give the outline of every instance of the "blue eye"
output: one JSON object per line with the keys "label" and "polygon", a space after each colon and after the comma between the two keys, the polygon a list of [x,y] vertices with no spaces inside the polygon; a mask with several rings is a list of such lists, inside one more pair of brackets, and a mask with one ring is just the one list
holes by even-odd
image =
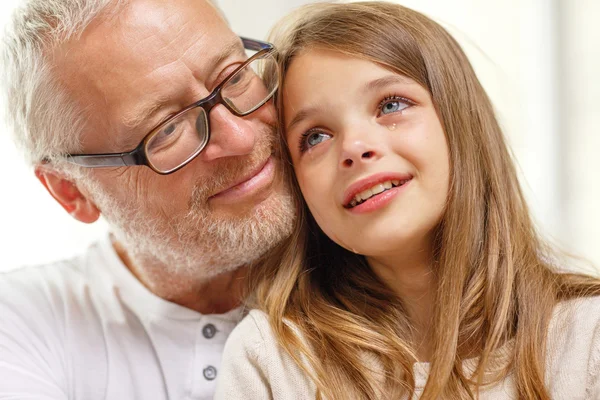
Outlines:
{"label": "blue eye", "polygon": [[328,139],[329,137],[330,136],[320,132],[318,133],[314,133],[309,135],[306,140],[308,145],[312,147]]}
{"label": "blue eye", "polygon": [[330,139],[332,137],[330,134],[320,131],[313,130],[309,130],[303,134],[300,139],[300,151],[304,152],[313,147],[325,141]]}
{"label": "blue eye", "polygon": [[380,114],[383,115],[387,115],[402,111],[410,106],[412,104],[408,100],[401,97],[395,96],[390,96],[382,101],[379,106]]}

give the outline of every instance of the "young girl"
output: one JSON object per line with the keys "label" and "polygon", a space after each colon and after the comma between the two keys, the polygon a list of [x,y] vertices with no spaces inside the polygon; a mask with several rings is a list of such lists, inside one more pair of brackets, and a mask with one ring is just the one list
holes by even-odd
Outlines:
{"label": "young girl", "polygon": [[568,272],[536,233],[504,138],[487,97],[467,59],[457,43],[443,28],[423,15],[400,6],[381,2],[344,4],[314,4],[303,8],[283,23],[275,34],[282,79],[277,99],[284,140],[295,176],[289,175],[296,190],[300,217],[292,238],[253,271],[253,309],[232,334],[225,351],[216,399],[474,399],[600,399],[600,280]]}

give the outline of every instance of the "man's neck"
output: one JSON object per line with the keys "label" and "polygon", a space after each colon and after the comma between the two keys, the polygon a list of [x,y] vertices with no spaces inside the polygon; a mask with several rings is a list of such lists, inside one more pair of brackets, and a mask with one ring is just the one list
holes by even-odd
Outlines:
{"label": "man's neck", "polygon": [[177,274],[168,271],[168,269],[156,262],[133,259],[122,245],[118,241],[113,241],[113,245],[118,255],[125,265],[142,284],[155,295],[168,301],[196,311],[202,314],[223,314],[237,307],[241,304],[246,274],[246,268],[242,267],[230,272],[224,273],[208,279],[202,279],[202,271],[198,271],[198,274],[193,276],[187,273]]}

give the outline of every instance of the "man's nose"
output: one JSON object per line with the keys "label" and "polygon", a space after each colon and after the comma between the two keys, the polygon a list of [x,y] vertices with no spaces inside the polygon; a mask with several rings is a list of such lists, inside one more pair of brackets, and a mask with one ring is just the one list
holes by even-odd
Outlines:
{"label": "man's nose", "polygon": [[224,157],[241,156],[246,155],[251,153],[257,140],[257,133],[252,125],[248,121],[234,115],[224,106],[220,104],[212,109],[209,115],[210,125],[210,141],[204,150],[201,154],[201,158],[206,161],[212,161]]}
{"label": "man's nose", "polygon": [[342,149],[340,157],[340,168],[345,169],[351,168],[356,166],[359,164],[373,162],[379,159],[382,154],[381,143],[367,135],[355,134],[345,135],[342,141]]}

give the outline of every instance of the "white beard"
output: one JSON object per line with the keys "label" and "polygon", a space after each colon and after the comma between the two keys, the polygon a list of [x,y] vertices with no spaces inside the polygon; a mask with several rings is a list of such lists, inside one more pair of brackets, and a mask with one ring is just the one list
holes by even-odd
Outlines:
{"label": "white beard", "polygon": [[172,277],[189,278],[196,280],[208,280],[217,275],[231,271],[256,260],[291,234],[296,215],[295,204],[288,190],[280,190],[242,216],[216,217],[211,211],[206,200],[211,194],[260,162],[265,160],[272,150],[272,134],[265,134],[254,153],[243,160],[233,160],[223,167],[220,175],[196,184],[191,194],[187,213],[176,214],[168,217],[153,210],[148,210],[133,202],[122,204],[112,197],[95,182],[86,179],[85,184],[95,203],[111,227],[116,238],[125,248],[130,258],[142,268],[146,264],[160,264],[162,271]]}
{"label": "white beard", "polygon": [[294,205],[290,195],[280,195],[266,200],[250,214],[235,219],[217,220],[206,214],[200,214],[191,209],[183,218],[167,221],[148,217],[131,207],[110,206],[103,201],[102,209],[113,211],[104,214],[118,241],[122,243],[133,258],[142,262],[155,260],[164,265],[165,272],[179,276],[189,276],[198,279],[207,280],[217,275],[235,270],[239,267],[255,261],[290,234],[295,216]]}

